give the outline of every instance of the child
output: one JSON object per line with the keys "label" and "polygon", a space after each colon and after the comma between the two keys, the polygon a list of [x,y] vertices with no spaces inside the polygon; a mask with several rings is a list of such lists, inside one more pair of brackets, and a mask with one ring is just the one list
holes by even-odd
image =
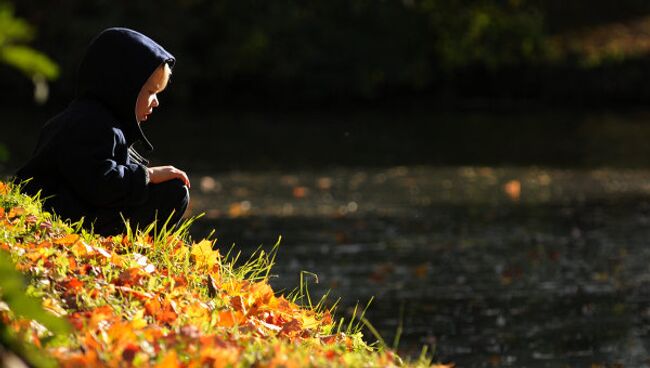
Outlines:
{"label": "child", "polygon": [[145,35],[126,28],[110,28],[100,33],[91,43],[79,68],[77,98],[62,112],[47,122],[42,129],[33,157],[16,173],[19,180],[31,179],[24,188],[27,193],[34,194],[40,190],[46,199],[45,205],[62,217],[75,220],[85,217],[84,224],[103,236],[124,232],[122,216],[130,221],[132,227],[148,225],[154,221],[162,224],[171,216],[169,223],[173,225],[179,222],[188,205],[190,183],[186,174],[172,166],[147,167],[148,161],[134,150],[133,144],[139,141],[150,151],[154,149],[139,127],[159,104],[157,96],[166,87],[175,59],[169,52]]}

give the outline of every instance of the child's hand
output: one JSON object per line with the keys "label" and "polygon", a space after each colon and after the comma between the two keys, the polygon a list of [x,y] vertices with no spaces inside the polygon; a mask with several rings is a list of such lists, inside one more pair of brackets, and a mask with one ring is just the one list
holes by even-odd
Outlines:
{"label": "child's hand", "polygon": [[180,179],[189,188],[191,187],[190,182],[187,175],[184,171],[178,169],[172,166],[161,166],[155,167],[147,168],[149,175],[150,182],[155,184],[167,181],[174,179]]}

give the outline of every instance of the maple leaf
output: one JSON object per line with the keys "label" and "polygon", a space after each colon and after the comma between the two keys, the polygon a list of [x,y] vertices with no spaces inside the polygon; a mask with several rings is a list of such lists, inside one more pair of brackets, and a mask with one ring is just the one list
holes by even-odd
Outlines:
{"label": "maple leaf", "polygon": [[196,265],[200,269],[206,269],[210,270],[217,264],[220,258],[219,250],[212,250],[213,243],[208,240],[202,240],[200,243],[192,245],[191,255]]}

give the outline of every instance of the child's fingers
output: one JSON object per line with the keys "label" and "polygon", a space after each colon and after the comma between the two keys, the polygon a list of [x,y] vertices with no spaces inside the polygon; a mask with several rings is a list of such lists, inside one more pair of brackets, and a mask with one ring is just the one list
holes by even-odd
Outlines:
{"label": "child's fingers", "polygon": [[182,180],[189,189],[191,187],[189,179],[186,173],[180,170],[178,170],[178,178]]}

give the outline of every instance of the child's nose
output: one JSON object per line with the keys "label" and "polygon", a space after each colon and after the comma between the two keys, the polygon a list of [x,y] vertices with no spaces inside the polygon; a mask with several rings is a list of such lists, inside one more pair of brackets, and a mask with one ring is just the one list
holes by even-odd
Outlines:
{"label": "child's nose", "polygon": [[159,102],[157,98],[157,96],[154,96],[153,100],[152,101],[152,107],[156,107],[159,106]]}

